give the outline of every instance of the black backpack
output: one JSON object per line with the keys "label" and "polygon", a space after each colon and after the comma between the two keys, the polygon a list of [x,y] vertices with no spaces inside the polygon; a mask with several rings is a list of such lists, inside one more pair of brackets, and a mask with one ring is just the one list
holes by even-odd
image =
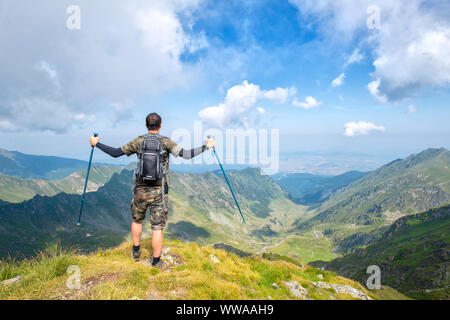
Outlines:
{"label": "black backpack", "polygon": [[[164,193],[165,184],[166,176],[167,175],[165,166],[163,162],[163,156],[166,151],[162,149],[161,135],[155,134],[146,134],[141,144],[139,156],[139,160],[137,168],[136,176],[145,182],[149,182],[153,181],[162,180],[162,192]],[[164,207],[164,197],[162,197],[163,205]]]}

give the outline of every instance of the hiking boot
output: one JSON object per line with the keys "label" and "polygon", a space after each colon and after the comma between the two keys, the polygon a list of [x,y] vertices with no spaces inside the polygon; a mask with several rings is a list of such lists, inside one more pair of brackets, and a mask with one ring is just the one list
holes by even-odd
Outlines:
{"label": "hiking boot", "polygon": [[159,269],[163,271],[168,269],[169,267],[169,266],[165,261],[161,260],[159,261],[154,265],[151,266]]}
{"label": "hiking boot", "polygon": [[138,260],[140,257],[141,253],[141,249],[139,247],[139,250],[135,251],[136,250],[132,249],[132,257],[134,260]]}

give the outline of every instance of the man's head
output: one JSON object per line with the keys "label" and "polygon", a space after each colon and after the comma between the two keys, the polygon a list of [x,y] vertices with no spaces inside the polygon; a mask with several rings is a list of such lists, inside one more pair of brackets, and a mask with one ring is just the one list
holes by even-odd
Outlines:
{"label": "man's head", "polygon": [[158,131],[161,127],[161,117],[156,113],[150,113],[146,118],[146,126],[149,131]]}

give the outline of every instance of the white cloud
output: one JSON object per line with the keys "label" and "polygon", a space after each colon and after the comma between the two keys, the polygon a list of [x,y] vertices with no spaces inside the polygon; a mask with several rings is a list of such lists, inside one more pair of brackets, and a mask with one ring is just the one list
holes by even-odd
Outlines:
{"label": "white cloud", "polygon": [[337,78],[332,81],[331,86],[334,88],[340,86],[344,83],[344,80],[346,76],[345,77],[345,73],[340,74]]}
{"label": "white cloud", "polygon": [[[194,82],[197,72],[196,65],[182,62],[181,55],[192,53],[208,46],[208,42],[204,34],[195,33],[182,25],[181,14],[188,20],[194,20],[191,14],[199,5],[202,0],[170,0],[138,1],[101,0],[95,1],[79,0],[82,21],[80,30],[68,30],[65,26],[67,2],[44,0],[38,2],[18,1],[1,3],[2,11],[8,12],[8,19],[0,19],[0,106],[1,130],[8,129],[63,132],[74,126],[81,126],[97,112],[109,111],[108,106],[142,95],[155,95],[177,87],[185,87]],[[116,122],[132,112],[132,107],[119,110],[113,106]],[[85,114],[84,120],[75,115]],[[29,111],[26,115],[21,107]]]}
{"label": "white cloud", "polygon": [[361,62],[364,58],[364,55],[360,53],[360,51],[359,49],[355,49],[350,56],[347,61],[344,67],[346,67],[353,64]]}
{"label": "white cloud", "polygon": [[409,105],[407,108],[407,114],[409,115],[414,113],[417,112],[417,108],[413,105]]}
{"label": "white cloud", "polygon": [[345,124],[344,127],[345,128],[344,135],[350,137],[358,135],[366,135],[374,131],[384,132],[385,128],[382,126],[378,126],[373,123],[369,122],[360,121],[358,122],[350,122]]}
{"label": "white cloud", "polygon": [[305,102],[300,102],[296,100],[293,101],[293,105],[299,107],[306,109],[309,109],[317,107],[323,104],[322,103],[322,102],[317,101],[314,97],[310,96],[308,96],[307,98],[306,96]]}
{"label": "white cloud", "polygon": [[257,111],[261,114],[265,114],[265,109],[260,107],[257,107]]}
{"label": "white cloud", "polygon": [[[375,97],[381,101],[396,101],[415,96],[424,88],[437,87],[447,88],[450,84],[450,20],[448,15],[450,11],[450,1],[402,0],[386,0],[382,1],[366,0],[290,0],[299,10],[301,14],[313,16],[320,21],[319,29],[328,37],[334,40],[338,39],[353,40],[358,36],[364,35],[363,42],[374,57],[374,63],[375,71],[371,74],[372,80],[372,87]],[[368,30],[366,23],[369,16],[365,10],[371,5],[377,5],[381,11],[381,24],[379,30]]]}
{"label": "white cloud", "polygon": [[[288,97],[295,94],[296,90],[293,88],[288,89],[278,88],[266,91],[261,89],[258,85],[252,84],[245,81],[240,85],[234,86],[228,90],[224,102],[216,106],[207,107],[198,113],[200,119],[204,122],[211,126],[220,128],[232,124],[243,126],[248,126],[254,107],[259,99],[266,99],[278,103],[285,103]],[[255,109],[261,114],[266,111],[262,108]]]}
{"label": "white cloud", "polygon": [[379,101],[383,103],[385,103],[387,102],[387,98],[386,96],[381,94],[379,90],[380,83],[380,79],[377,79],[377,80],[370,82],[367,87],[370,93]]}
{"label": "white cloud", "polygon": [[262,97],[266,99],[272,100],[278,103],[284,104],[287,100],[290,97],[296,94],[296,89],[291,87],[292,88],[278,88],[271,90],[266,91],[262,93]]}

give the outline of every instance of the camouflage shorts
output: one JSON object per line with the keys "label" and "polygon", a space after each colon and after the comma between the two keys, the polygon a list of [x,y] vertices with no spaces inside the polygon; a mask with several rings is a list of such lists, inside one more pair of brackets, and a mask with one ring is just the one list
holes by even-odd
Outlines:
{"label": "camouflage shorts", "polygon": [[152,230],[161,230],[165,227],[168,217],[168,196],[166,193],[164,199],[165,204],[163,209],[162,202],[162,193],[160,187],[138,186],[135,187],[130,209],[133,221],[140,223],[144,221],[147,209],[149,207],[150,215],[150,219]]}

